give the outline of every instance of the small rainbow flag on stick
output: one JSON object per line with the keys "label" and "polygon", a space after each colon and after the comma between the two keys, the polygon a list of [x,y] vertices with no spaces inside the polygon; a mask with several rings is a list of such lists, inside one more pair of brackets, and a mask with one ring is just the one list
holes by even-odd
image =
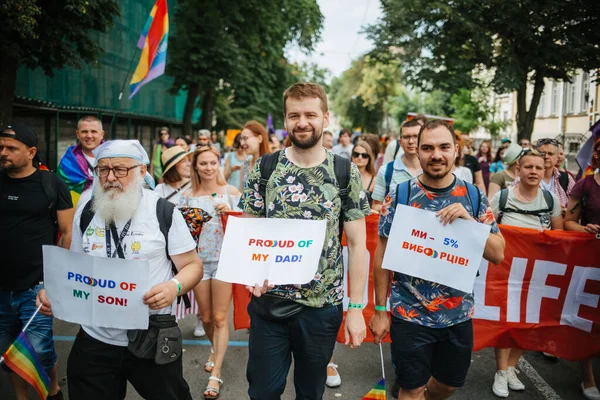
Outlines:
{"label": "small rainbow flag on stick", "polygon": [[11,370],[20,376],[26,381],[33,386],[41,400],[45,400],[48,395],[50,384],[50,379],[41,364],[35,352],[24,331],[22,331],[15,341],[4,354],[0,361],[5,363]]}
{"label": "small rainbow flag on stick", "polygon": [[361,400],[386,400],[386,396],[385,377],[385,372],[383,356],[383,352],[381,342],[379,345],[381,363],[382,373],[382,378],[373,389],[371,389]]}
{"label": "small rainbow flag on stick", "polygon": [[130,99],[136,94],[143,85],[163,74],[165,70],[168,41],[169,22],[168,21],[168,8],[166,0],[157,0],[151,11],[150,15],[143,30],[140,38],[138,42],[138,46],[142,51],[139,62],[133,75],[130,85]]}

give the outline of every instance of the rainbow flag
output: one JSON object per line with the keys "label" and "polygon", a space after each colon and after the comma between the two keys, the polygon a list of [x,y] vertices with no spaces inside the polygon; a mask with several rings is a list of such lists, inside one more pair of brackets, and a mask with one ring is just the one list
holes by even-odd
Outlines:
{"label": "rainbow flag", "polygon": [[61,178],[67,185],[69,188],[74,208],[76,206],[80,196],[83,191],[92,185],[93,181],[93,175],[89,172],[89,168],[80,144],[76,146],[71,146],[62,158],[56,171],[57,176]]}
{"label": "rainbow flag", "polygon": [[15,341],[3,355],[3,360],[9,368],[20,376],[26,381],[33,386],[41,400],[45,400],[48,395],[50,383],[50,379],[41,364],[31,344],[24,333],[22,331]]}
{"label": "rainbow flag", "polygon": [[377,385],[362,398],[362,400],[386,400],[386,398],[385,377],[384,379],[380,380]]}
{"label": "rainbow flag", "polygon": [[130,99],[136,94],[143,85],[163,74],[165,70],[169,28],[168,17],[168,8],[166,0],[157,0],[151,12],[138,42],[138,46],[142,51],[139,62],[130,83]]}

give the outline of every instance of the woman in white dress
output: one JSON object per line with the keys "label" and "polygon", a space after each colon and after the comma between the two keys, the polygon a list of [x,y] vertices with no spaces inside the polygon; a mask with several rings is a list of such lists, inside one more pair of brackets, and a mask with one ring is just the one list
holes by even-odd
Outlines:
{"label": "woman in white dress", "polygon": [[198,253],[203,263],[204,275],[201,281],[193,290],[198,304],[204,327],[213,347],[209,359],[205,365],[205,370],[210,373],[208,385],[203,396],[208,399],[215,399],[219,397],[220,386],[223,382],[221,378],[221,372],[224,356],[227,348],[229,337],[228,315],[232,294],[232,284],[215,279],[224,233],[221,216],[224,212],[232,210],[240,210],[237,206],[240,196],[239,190],[233,186],[227,184],[220,170],[219,157],[218,151],[213,146],[198,146],[193,153],[191,178],[192,187],[184,192],[179,201],[179,206],[199,208],[212,215],[212,219],[204,224],[198,243]]}

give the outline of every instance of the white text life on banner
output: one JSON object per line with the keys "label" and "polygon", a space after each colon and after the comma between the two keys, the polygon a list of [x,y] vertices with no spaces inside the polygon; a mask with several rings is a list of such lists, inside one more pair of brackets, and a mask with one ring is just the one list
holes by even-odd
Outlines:
{"label": "white text life on banner", "polygon": [[216,278],[222,281],[253,286],[257,283],[262,284],[267,279],[270,284],[278,285],[287,284],[304,284],[313,280],[317,271],[325,239],[326,220],[308,220],[264,218],[243,218],[229,217],[221,251]]}
{"label": "white text life on banner", "polygon": [[460,219],[455,220],[452,224],[442,225],[434,212],[398,204],[393,221],[383,262],[383,268],[448,286],[466,292],[472,292],[475,277],[481,261],[486,241],[490,233],[490,226],[482,223]]}
{"label": "white text life on banner", "polygon": [[149,307],[143,303],[143,296],[149,289],[149,264],[147,260],[128,260],[116,258],[93,257],[85,254],[72,252],[55,246],[43,246],[45,289],[55,317],[62,320],[89,326],[125,329],[148,329]]}

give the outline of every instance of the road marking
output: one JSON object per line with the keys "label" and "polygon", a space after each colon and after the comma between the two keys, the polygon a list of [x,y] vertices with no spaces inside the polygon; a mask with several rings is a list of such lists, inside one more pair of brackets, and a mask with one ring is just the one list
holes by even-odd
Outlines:
{"label": "road marking", "polygon": [[545,399],[550,400],[560,400],[562,399],[554,390],[539,374],[529,362],[522,356],[518,363],[519,369],[524,372],[526,376],[530,379],[538,391],[543,395]]}
{"label": "road marking", "polygon": [[[210,340],[195,340],[183,339],[183,345],[202,346],[211,346]],[[54,336],[54,341],[72,342],[75,340],[75,336]],[[234,347],[248,347],[248,341],[229,341],[228,345]]]}

